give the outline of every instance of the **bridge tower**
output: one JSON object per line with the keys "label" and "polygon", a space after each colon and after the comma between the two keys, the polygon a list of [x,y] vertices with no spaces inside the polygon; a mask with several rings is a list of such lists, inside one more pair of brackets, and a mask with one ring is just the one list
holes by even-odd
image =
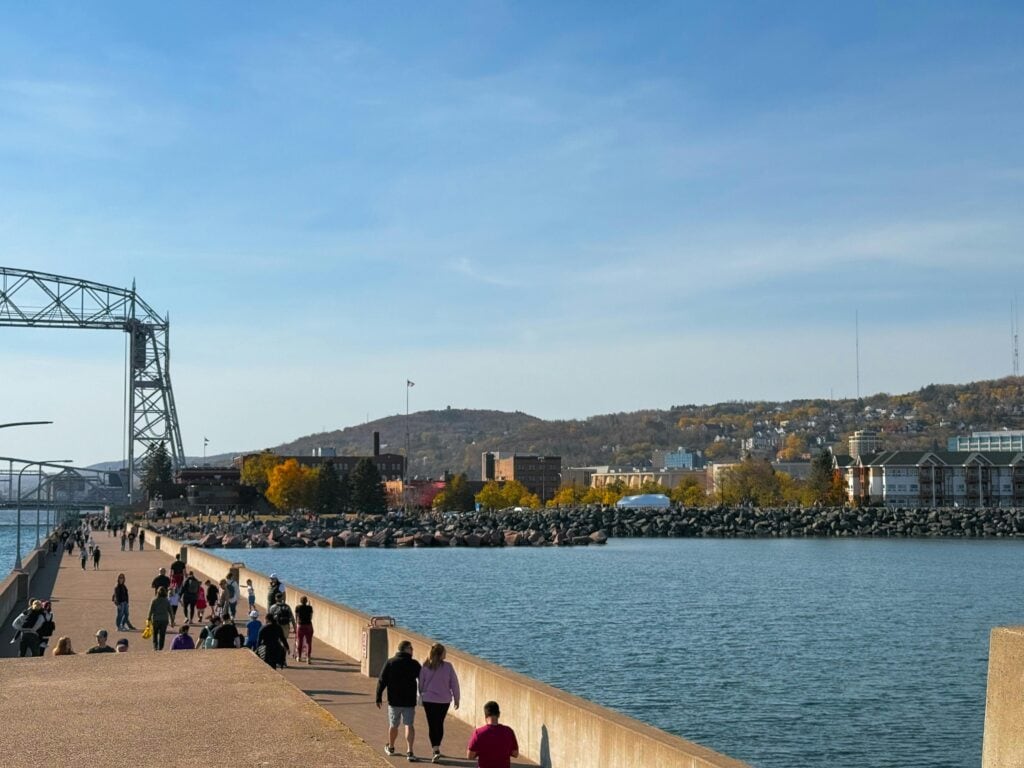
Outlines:
{"label": "bridge tower", "polygon": [[185,466],[185,459],[170,377],[169,316],[160,317],[137,293],[134,281],[130,290],[74,278],[0,266],[0,326],[120,330],[129,335],[129,348],[126,375],[130,381],[127,410],[127,434],[130,499],[134,498],[135,481],[144,458],[158,443],[165,443],[175,469]]}

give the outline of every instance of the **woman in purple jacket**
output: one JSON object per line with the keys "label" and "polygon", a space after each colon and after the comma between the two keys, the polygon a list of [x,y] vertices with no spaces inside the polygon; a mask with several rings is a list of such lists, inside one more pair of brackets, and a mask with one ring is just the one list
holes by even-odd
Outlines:
{"label": "woman in purple jacket", "polygon": [[432,763],[439,763],[441,756],[440,748],[444,733],[444,723],[450,704],[454,703],[455,710],[459,709],[460,693],[458,678],[452,665],[445,660],[446,648],[438,642],[430,648],[429,655],[422,665],[419,677],[420,694],[428,724],[430,742],[433,749]]}

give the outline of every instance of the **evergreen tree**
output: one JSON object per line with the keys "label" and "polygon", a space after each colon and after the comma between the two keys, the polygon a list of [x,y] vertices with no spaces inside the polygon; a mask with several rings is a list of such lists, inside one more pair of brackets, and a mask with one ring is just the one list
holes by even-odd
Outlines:
{"label": "evergreen tree", "polygon": [[333,514],[339,511],[342,489],[342,481],[333,462],[328,461],[320,469],[315,490],[314,509],[318,515]]}
{"label": "evergreen tree", "polygon": [[383,514],[387,512],[387,499],[385,486],[376,465],[368,459],[361,459],[356,465],[352,472],[351,482],[352,486],[352,504],[358,512],[369,514]]}
{"label": "evergreen tree", "polygon": [[148,497],[152,498],[156,493],[165,493],[173,483],[173,473],[171,460],[164,441],[152,446],[143,460],[143,468],[142,485],[146,492]]}
{"label": "evergreen tree", "polygon": [[455,511],[471,511],[475,509],[475,499],[465,473],[446,478],[445,488],[434,498],[433,507],[437,509]]}
{"label": "evergreen tree", "polygon": [[807,497],[804,501],[809,504],[842,504],[846,500],[842,482],[835,477],[833,454],[825,448],[812,461],[811,471],[807,483]]}

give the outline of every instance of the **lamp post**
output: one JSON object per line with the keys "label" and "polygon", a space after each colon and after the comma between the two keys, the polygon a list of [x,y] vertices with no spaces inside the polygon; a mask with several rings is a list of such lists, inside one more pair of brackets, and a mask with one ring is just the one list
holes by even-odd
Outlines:
{"label": "lamp post", "polygon": [[[25,421],[0,424],[0,429],[21,426],[54,424],[52,421],[44,420],[38,420],[34,421]],[[13,462],[9,460],[8,475],[8,499],[10,495],[13,485]]]}
{"label": "lamp post", "polygon": [[42,466],[72,463],[71,459],[61,460],[27,462],[18,473],[17,497],[17,521],[16,544],[16,553],[15,570],[19,570],[22,568],[21,549],[21,514],[22,510],[21,503],[22,498],[21,491],[21,483],[23,474],[25,470],[32,466],[38,466],[41,473]]}

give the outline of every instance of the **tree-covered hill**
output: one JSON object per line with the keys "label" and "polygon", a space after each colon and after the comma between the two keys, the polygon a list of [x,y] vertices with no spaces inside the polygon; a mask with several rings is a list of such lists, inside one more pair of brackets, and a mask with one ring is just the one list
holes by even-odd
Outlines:
{"label": "tree-covered hill", "polygon": [[[945,447],[947,437],[977,430],[1024,429],[1024,376],[962,385],[930,385],[912,393],[896,395],[879,394],[859,399],[728,402],[711,405],[678,405],[667,409],[600,415],[581,420],[544,420],[519,412],[455,409],[415,412],[407,418],[413,475],[435,477],[448,470],[479,478],[482,451],[513,451],[562,456],[564,466],[599,465],[644,465],[656,452],[683,447],[702,450],[717,461],[740,457],[742,440],[758,435],[771,437],[792,454],[811,454],[829,445],[845,453],[847,435],[858,429],[877,429],[889,448]],[[405,453],[406,416],[396,415],[348,428],[305,436],[271,449],[281,454],[308,454],[318,446],[334,447],[339,454],[366,455],[372,451],[372,433],[381,432],[382,452]]]}

